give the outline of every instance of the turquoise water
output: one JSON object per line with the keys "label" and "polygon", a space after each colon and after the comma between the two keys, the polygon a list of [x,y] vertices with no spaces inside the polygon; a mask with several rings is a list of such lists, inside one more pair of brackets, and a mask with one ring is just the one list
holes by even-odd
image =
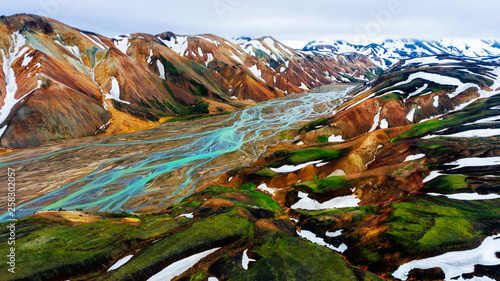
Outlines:
{"label": "turquoise water", "polygon": [[[151,149],[143,149],[136,154],[127,153],[107,160],[96,169],[85,176],[37,198],[23,204],[17,209],[16,217],[23,217],[37,211],[62,208],[66,210],[81,209],[111,212],[132,211],[151,206],[165,205],[181,199],[195,188],[197,182],[205,177],[203,171],[210,170],[211,166],[217,165],[218,158],[240,150],[253,151],[253,161],[257,157],[258,151],[262,151],[262,146],[274,141],[279,133],[285,130],[298,128],[305,121],[311,121],[328,114],[336,107],[349,88],[345,87],[341,90],[324,93],[310,93],[296,94],[262,103],[254,107],[221,117],[210,117],[199,121],[188,121],[177,127],[168,124],[137,134],[119,135],[100,143],[87,144],[42,155],[28,159],[7,163],[1,163],[1,168],[15,164],[24,166],[64,157],[71,152],[73,156],[81,151],[83,158],[90,149],[102,151],[107,149],[124,150],[136,147],[151,147]],[[162,190],[161,196],[156,195],[157,189],[149,190],[148,186],[163,180],[161,177],[177,171],[176,185],[167,187],[168,192]],[[161,129],[169,132],[168,136],[155,139],[155,134]],[[144,197],[149,196],[155,200],[140,200],[131,205],[126,203],[131,200]],[[219,174],[234,167],[225,167]],[[5,214],[0,217],[1,222],[7,218]],[[235,168],[240,163],[235,158]],[[39,181],[44,180],[41,174]]]}

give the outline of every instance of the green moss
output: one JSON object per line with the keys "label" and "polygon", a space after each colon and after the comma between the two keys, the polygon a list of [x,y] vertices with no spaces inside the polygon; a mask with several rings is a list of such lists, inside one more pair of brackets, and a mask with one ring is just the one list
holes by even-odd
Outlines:
{"label": "green moss", "polygon": [[192,79],[190,79],[190,83],[193,85],[194,89],[194,94],[200,96],[205,96],[205,98],[208,94],[208,90],[204,85],[199,83],[196,81]]}
{"label": "green moss", "polygon": [[167,237],[151,245],[123,266],[118,270],[107,276],[107,280],[143,279],[152,271],[159,271],[167,264],[171,263],[173,260],[182,258],[185,253],[195,253],[215,247],[224,245],[236,240],[250,238],[253,233],[252,223],[238,214],[236,210],[232,211],[212,217],[206,218],[195,223],[188,228]]}
{"label": "green moss", "polygon": [[271,210],[276,211],[279,213],[281,212],[281,206],[275,201],[273,199],[270,195],[264,193],[259,191],[251,191],[245,194],[249,195],[255,202],[256,202],[257,206]]}
{"label": "green moss", "polygon": [[189,109],[188,114],[205,114],[209,113],[209,104],[206,102],[200,99],[198,99]]}
{"label": "green moss", "polygon": [[256,189],[256,185],[252,182],[247,182],[249,183],[245,183],[240,186],[239,189],[244,190],[254,190]]}
{"label": "green moss", "polygon": [[368,264],[374,263],[378,262],[382,258],[381,253],[375,252],[377,251],[372,251],[366,248],[362,248],[360,254],[366,262]]}
{"label": "green moss", "polygon": [[165,69],[166,75],[168,77],[171,75],[178,76],[179,74],[178,70],[176,68],[172,63],[162,56],[160,54],[160,59]]}
{"label": "green moss", "polygon": [[[480,237],[481,231],[473,227],[473,223],[478,219],[476,215],[482,211],[480,210],[488,207],[478,202],[473,203],[467,202],[456,202],[451,200],[435,198],[430,198],[426,199],[417,199],[413,202],[407,202],[390,204],[394,208],[391,215],[385,224],[391,227],[385,234],[388,239],[410,253],[417,254],[427,251],[433,251],[463,245],[477,241]],[[495,210],[488,210],[487,218],[491,219],[498,214],[498,208]]]}
{"label": "green moss", "polygon": [[239,280],[243,281],[250,280],[314,280],[318,281],[323,280],[358,280],[352,271],[351,267],[336,253],[324,247],[311,243],[300,238],[288,236],[282,233],[270,232],[259,240],[264,241],[250,250],[258,254],[261,258],[250,265],[249,269],[245,271],[239,263],[233,263],[232,260],[228,260],[219,266],[223,271],[223,276],[228,276],[228,280]]}
{"label": "green moss", "polygon": [[[111,224],[111,218],[96,223],[84,224],[73,226],[45,221],[44,226],[26,235],[16,238],[16,248],[17,252],[16,263],[23,266],[16,267],[16,274],[11,278],[21,278],[29,276],[34,280],[41,278],[50,279],[58,274],[69,274],[88,271],[106,264],[121,252],[128,248],[136,227],[126,224]],[[0,253],[7,253],[10,246],[4,241],[0,246]],[[0,263],[0,272],[7,272],[7,263]],[[18,222],[22,229],[22,224],[34,222],[27,220],[22,220]]]}
{"label": "green moss", "polygon": [[328,136],[326,135],[322,135],[317,137],[317,142],[320,143],[324,143],[328,142]]}
{"label": "green moss", "polygon": [[295,187],[300,188],[305,188],[315,193],[322,193],[326,191],[332,190],[339,189],[345,186],[346,186],[347,182],[343,176],[332,176],[330,177],[324,178],[322,179],[305,182],[295,185]]}
{"label": "green moss", "polygon": [[202,280],[204,275],[203,271],[199,272],[198,274],[194,275],[191,276],[190,281],[197,281]]}
{"label": "green moss", "polygon": [[255,174],[264,177],[273,177],[279,174],[271,170],[267,167],[264,168],[256,172]]}
{"label": "green moss", "polygon": [[401,96],[398,94],[394,93],[390,93],[385,95],[379,98],[380,102],[384,102],[392,99],[402,100]]}
{"label": "green moss", "polygon": [[341,150],[333,149],[302,149],[298,150],[292,151],[292,156],[288,160],[293,164],[298,164],[321,159],[328,160],[334,159],[339,157],[343,154]]}
{"label": "green moss", "polygon": [[424,189],[430,192],[431,191],[442,193],[452,193],[457,190],[464,189],[468,187],[466,180],[467,176],[463,175],[442,175],[425,184]]}
{"label": "green moss", "polygon": [[294,209],[293,212],[309,217],[317,218],[320,220],[339,217],[347,215],[352,216],[356,222],[361,221],[367,216],[375,214],[380,208],[376,205],[360,205],[362,206],[355,207],[336,209],[316,210],[312,211],[299,209]]}
{"label": "green moss", "polygon": [[490,106],[488,100],[482,102],[476,103],[468,106],[459,112],[457,112],[444,116],[442,120],[436,119],[432,119],[425,122],[416,124],[406,132],[396,138],[399,139],[409,137],[417,137],[444,129],[464,124],[475,121],[479,119],[495,115],[497,113],[489,110]]}
{"label": "green moss", "polygon": [[332,118],[325,118],[317,120],[305,125],[299,129],[299,133],[302,132],[308,132],[313,130],[318,126],[323,126],[328,124],[328,121]]}

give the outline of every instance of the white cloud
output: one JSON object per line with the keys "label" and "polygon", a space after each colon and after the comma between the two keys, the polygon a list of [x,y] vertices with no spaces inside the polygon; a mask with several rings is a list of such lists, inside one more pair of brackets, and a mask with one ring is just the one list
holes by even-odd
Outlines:
{"label": "white cloud", "polygon": [[[96,32],[108,36],[137,32],[142,32],[154,34],[169,31],[179,34],[191,34],[210,33],[229,38],[242,35],[258,37],[266,35],[270,35],[284,42],[305,42],[313,40],[330,40],[337,39],[354,40],[369,33],[369,39],[400,38],[435,39],[440,38],[500,38],[500,18],[496,14],[500,6],[500,2],[493,0],[486,0],[474,4],[469,1],[459,0],[423,1],[381,0],[342,1],[320,0],[316,1],[254,0],[203,0],[167,1],[153,0],[147,1],[119,0],[50,0],[44,1],[26,0],[24,1],[9,1],[2,5],[2,14],[7,15],[24,12],[28,13],[43,14],[75,27]],[[390,9],[390,3],[396,3],[399,9],[396,13]]]}

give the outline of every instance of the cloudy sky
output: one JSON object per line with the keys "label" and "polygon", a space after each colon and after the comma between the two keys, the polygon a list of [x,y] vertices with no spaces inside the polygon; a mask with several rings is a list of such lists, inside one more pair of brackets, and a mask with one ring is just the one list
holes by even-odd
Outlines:
{"label": "cloudy sky", "polygon": [[408,38],[429,39],[452,38],[462,39],[469,38],[500,39],[500,19],[498,15],[500,0],[480,0],[476,1],[456,0],[421,0],[417,1],[403,0],[361,0],[357,1],[325,0],[308,1],[298,0],[163,0],[27,0],[18,1],[2,0],[0,12],[3,16],[19,13],[31,13],[50,17],[74,27],[99,33],[110,37],[120,34],[139,32],[154,34],[169,31],[179,34],[194,34],[211,33],[227,38],[242,36],[258,37],[268,35],[299,49],[309,41],[316,40],[334,40],[341,39],[353,42],[368,41],[377,41],[388,38]]}

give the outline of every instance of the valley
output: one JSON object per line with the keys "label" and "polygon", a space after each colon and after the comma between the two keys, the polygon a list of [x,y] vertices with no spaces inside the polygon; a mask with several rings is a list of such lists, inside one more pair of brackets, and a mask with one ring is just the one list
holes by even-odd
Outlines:
{"label": "valley", "polygon": [[[122,35],[111,38],[74,28],[44,17],[24,14],[0,18],[2,69],[0,83],[1,168],[16,170],[16,214],[12,217],[5,199],[1,203],[0,253],[12,252],[10,225],[14,216],[17,274],[7,274],[5,280],[362,280],[500,280],[500,65],[497,60],[496,41],[482,40],[471,43],[454,41],[386,40],[381,44],[353,45],[343,41],[310,43],[302,50],[292,49],[272,37],[226,39],[213,35],[178,35],[168,31],[155,35],[140,33]],[[8,186],[13,177],[1,175],[0,185]],[[10,264],[0,263],[3,281]]]}

